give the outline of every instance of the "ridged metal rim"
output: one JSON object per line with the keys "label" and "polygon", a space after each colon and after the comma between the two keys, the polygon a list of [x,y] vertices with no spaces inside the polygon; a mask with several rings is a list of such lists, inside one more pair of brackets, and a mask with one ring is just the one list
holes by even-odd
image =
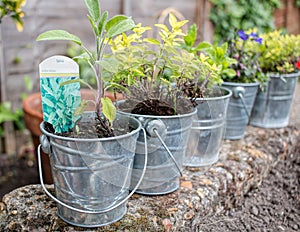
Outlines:
{"label": "ridged metal rim", "polygon": [[133,117],[126,115],[119,114],[120,117],[120,115],[128,117],[128,121],[135,121],[133,122],[137,123],[138,127],[129,133],[125,133],[127,134],[112,137],[102,138],[76,138],[59,136],[49,132],[44,129],[44,121],[40,124],[40,128],[41,132],[47,136],[52,137],[50,138],[58,139],[66,141],[79,142],[85,141],[86,142],[94,142],[111,141],[126,138],[131,136],[137,133],[141,130],[142,126],[140,122],[140,121]]}
{"label": "ridged metal rim", "polygon": [[220,89],[227,91],[227,93],[225,95],[217,97],[211,97],[207,96],[209,97],[200,98],[196,98],[196,100],[202,100],[209,101],[220,100],[230,98],[232,95],[232,91],[229,89],[224,87],[220,87]]}
{"label": "ridged metal rim", "polygon": [[167,119],[167,118],[171,119],[178,118],[182,118],[189,117],[197,113],[197,109],[195,108],[193,108],[193,111],[189,113],[185,114],[164,116],[149,115],[137,114],[136,114],[125,112],[118,110],[119,113],[123,115],[126,115],[130,117],[140,117],[160,119]]}
{"label": "ridged metal rim", "polygon": [[258,82],[249,83],[245,83],[229,82],[223,82],[222,85],[225,86],[237,86],[248,87],[257,86],[261,84]]}

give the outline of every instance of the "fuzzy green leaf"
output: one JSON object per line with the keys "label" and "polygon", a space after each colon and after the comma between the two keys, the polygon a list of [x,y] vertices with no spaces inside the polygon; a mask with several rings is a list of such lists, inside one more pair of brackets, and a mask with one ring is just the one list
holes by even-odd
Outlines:
{"label": "fuzzy green leaf", "polygon": [[36,40],[38,41],[51,40],[66,40],[74,42],[79,45],[83,44],[82,43],[79,37],[76,36],[66,31],[62,30],[49,30],[51,31],[47,31],[39,35]]}
{"label": "fuzzy green leaf", "polygon": [[73,79],[66,81],[60,83],[60,87],[62,87],[62,86],[74,83],[79,83],[83,82],[83,80],[78,78],[74,79]]}
{"label": "fuzzy green leaf", "polygon": [[85,0],[85,3],[88,9],[90,15],[94,21],[95,22],[97,22],[100,17],[100,8],[99,1],[97,0]]}
{"label": "fuzzy green leaf", "polygon": [[112,38],[113,37],[129,30],[135,27],[135,25],[134,21],[130,18],[126,16],[118,15],[120,16],[116,16],[109,20],[106,24],[106,30],[108,38]]}
{"label": "fuzzy green leaf", "polygon": [[117,73],[118,71],[118,61],[116,59],[112,58],[110,59],[104,59],[100,61],[100,64],[102,68],[112,73]]}
{"label": "fuzzy green leaf", "polygon": [[103,30],[103,28],[105,28],[107,17],[108,19],[108,12],[106,11],[103,13],[98,25],[98,32],[100,36]]}
{"label": "fuzzy green leaf", "polygon": [[91,16],[88,15],[88,18],[93,29],[95,35],[97,36],[98,34],[98,27],[96,27],[95,23]]}
{"label": "fuzzy green leaf", "polygon": [[112,125],[113,123],[113,122],[116,116],[116,109],[110,98],[106,97],[102,98],[101,97],[102,111],[104,115],[109,121]]}

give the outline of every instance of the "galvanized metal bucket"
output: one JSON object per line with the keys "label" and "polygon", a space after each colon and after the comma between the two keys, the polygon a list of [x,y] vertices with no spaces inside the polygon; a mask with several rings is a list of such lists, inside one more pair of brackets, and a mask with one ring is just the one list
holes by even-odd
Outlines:
{"label": "galvanized metal bucket", "polygon": [[219,153],[224,134],[226,120],[226,116],[229,100],[232,94],[231,90],[224,88],[218,88],[213,90],[213,95],[217,95],[219,96],[212,97],[200,98],[196,99],[198,104],[197,109],[197,117],[193,124],[189,138],[187,150],[184,159],[183,165],[190,167],[195,167],[208,166],[213,164],[218,161]]}
{"label": "galvanized metal bucket", "polygon": [[[147,133],[148,163],[147,162],[146,172],[140,185],[136,192],[140,194],[149,195],[160,195],[170,193],[178,189],[180,185],[179,177],[181,176],[181,171],[183,164],[184,155],[186,151],[188,139],[192,124],[193,118],[196,114],[196,109],[192,112],[184,115],[162,116],[140,115],[121,112],[121,113],[135,117],[141,122]],[[132,176],[132,185],[136,185],[142,173],[143,164],[145,161],[145,143],[140,133],[140,135],[138,139],[134,161]]]}
{"label": "galvanized metal bucket", "polygon": [[[43,122],[40,127],[42,133],[38,156],[39,164],[40,181],[44,190],[48,196],[58,203],[58,215],[65,221],[75,226],[88,227],[96,227],[106,225],[112,223],[121,219],[126,212],[126,202],[130,196],[134,193],[141,181],[146,169],[146,159],[140,180],[136,184],[136,188],[129,194],[131,176],[137,139],[142,128],[139,120],[122,115],[117,115],[118,122],[122,124],[128,124],[134,130],[127,134],[110,138],[92,139],[73,138],[58,136],[48,132],[45,128]],[[50,158],[56,196],[53,196],[46,188],[43,180],[40,155],[40,149],[41,145],[45,153],[49,154]],[[83,114],[83,121],[89,122],[93,114]]]}
{"label": "galvanized metal bucket", "polygon": [[251,112],[255,99],[259,87],[259,83],[239,83],[225,82],[221,85],[232,90],[232,96],[230,99],[227,112],[226,121],[225,139],[234,140],[243,138],[244,136],[247,125],[248,125]]}
{"label": "galvanized metal bucket", "polygon": [[292,102],[298,78],[300,73],[294,73],[292,74],[283,74],[279,75],[273,74],[269,75],[269,80],[266,87],[266,91],[259,91],[256,97],[254,105],[252,111],[250,119],[250,125],[256,126],[264,128],[279,128],[287,126],[289,121],[289,116]]}

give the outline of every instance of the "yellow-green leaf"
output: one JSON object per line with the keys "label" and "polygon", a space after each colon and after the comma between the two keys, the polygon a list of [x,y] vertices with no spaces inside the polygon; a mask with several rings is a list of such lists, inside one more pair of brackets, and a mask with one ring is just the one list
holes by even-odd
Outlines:
{"label": "yellow-green leaf", "polygon": [[151,38],[145,38],[144,41],[150,43],[151,44],[160,45],[160,43],[157,39]]}
{"label": "yellow-green leaf", "polygon": [[116,109],[110,98],[106,97],[102,98],[101,97],[102,111],[104,116],[108,119],[111,124],[113,124],[113,122],[116,116]]}
{"label": "yellow-green leaf", "polygon": [[169,22],[172,28],[174,28],[176,25],[177,24],[177,20],[174,14],[170,13],[169,16]]}
{"label": "yellow-green leaf", "polygon": [[155,24],[156,27],[163,29],[163,31],[168,32],[169,32],[169,30],[167,26],[163,24]]}

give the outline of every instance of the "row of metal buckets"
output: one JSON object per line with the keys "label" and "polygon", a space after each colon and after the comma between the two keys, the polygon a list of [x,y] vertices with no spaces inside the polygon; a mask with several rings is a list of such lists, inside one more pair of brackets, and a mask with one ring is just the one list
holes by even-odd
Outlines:
{"label": "row of metal buckets", "polygon": [[[238,139],[243,137],[248,122],[253,125],[267,128],[274,127],[283,127],[287,125],[290,107],[298,75],[287,75],[270,78],[266,92],[261,92],[256,84],[240,84],[224,83],[220,91],[225,94],[221,97],[214,97],[198,99],[198,110],[185,115],[166,117],[135,115],[120,113],[118,117],[119,123],[129,123],[133,129],[131,133],[113,138],[97,139],[79,139],[56,136],[46,131],[42,122],[41,127],[41,144],[44,152],[49,154],[56,195],[55,197],[49,192],[44,184],[41,165],[39,165],[41,184],[47,194],[58,203],[58,215],[65,221],[73,225],[85,227],[96,227],[110,224],[121,219],[126,212],[126,202],[133,193],[148,195],[157,195],[166,194],[174,191],[180,187],[179,179],[183,165],[196,167],[212,165],[217,161],[222,139]],[[85,114],[83,120],[90,121],[93,116],[92,114]],[[42,162],[39,153],[39,164]]]}

